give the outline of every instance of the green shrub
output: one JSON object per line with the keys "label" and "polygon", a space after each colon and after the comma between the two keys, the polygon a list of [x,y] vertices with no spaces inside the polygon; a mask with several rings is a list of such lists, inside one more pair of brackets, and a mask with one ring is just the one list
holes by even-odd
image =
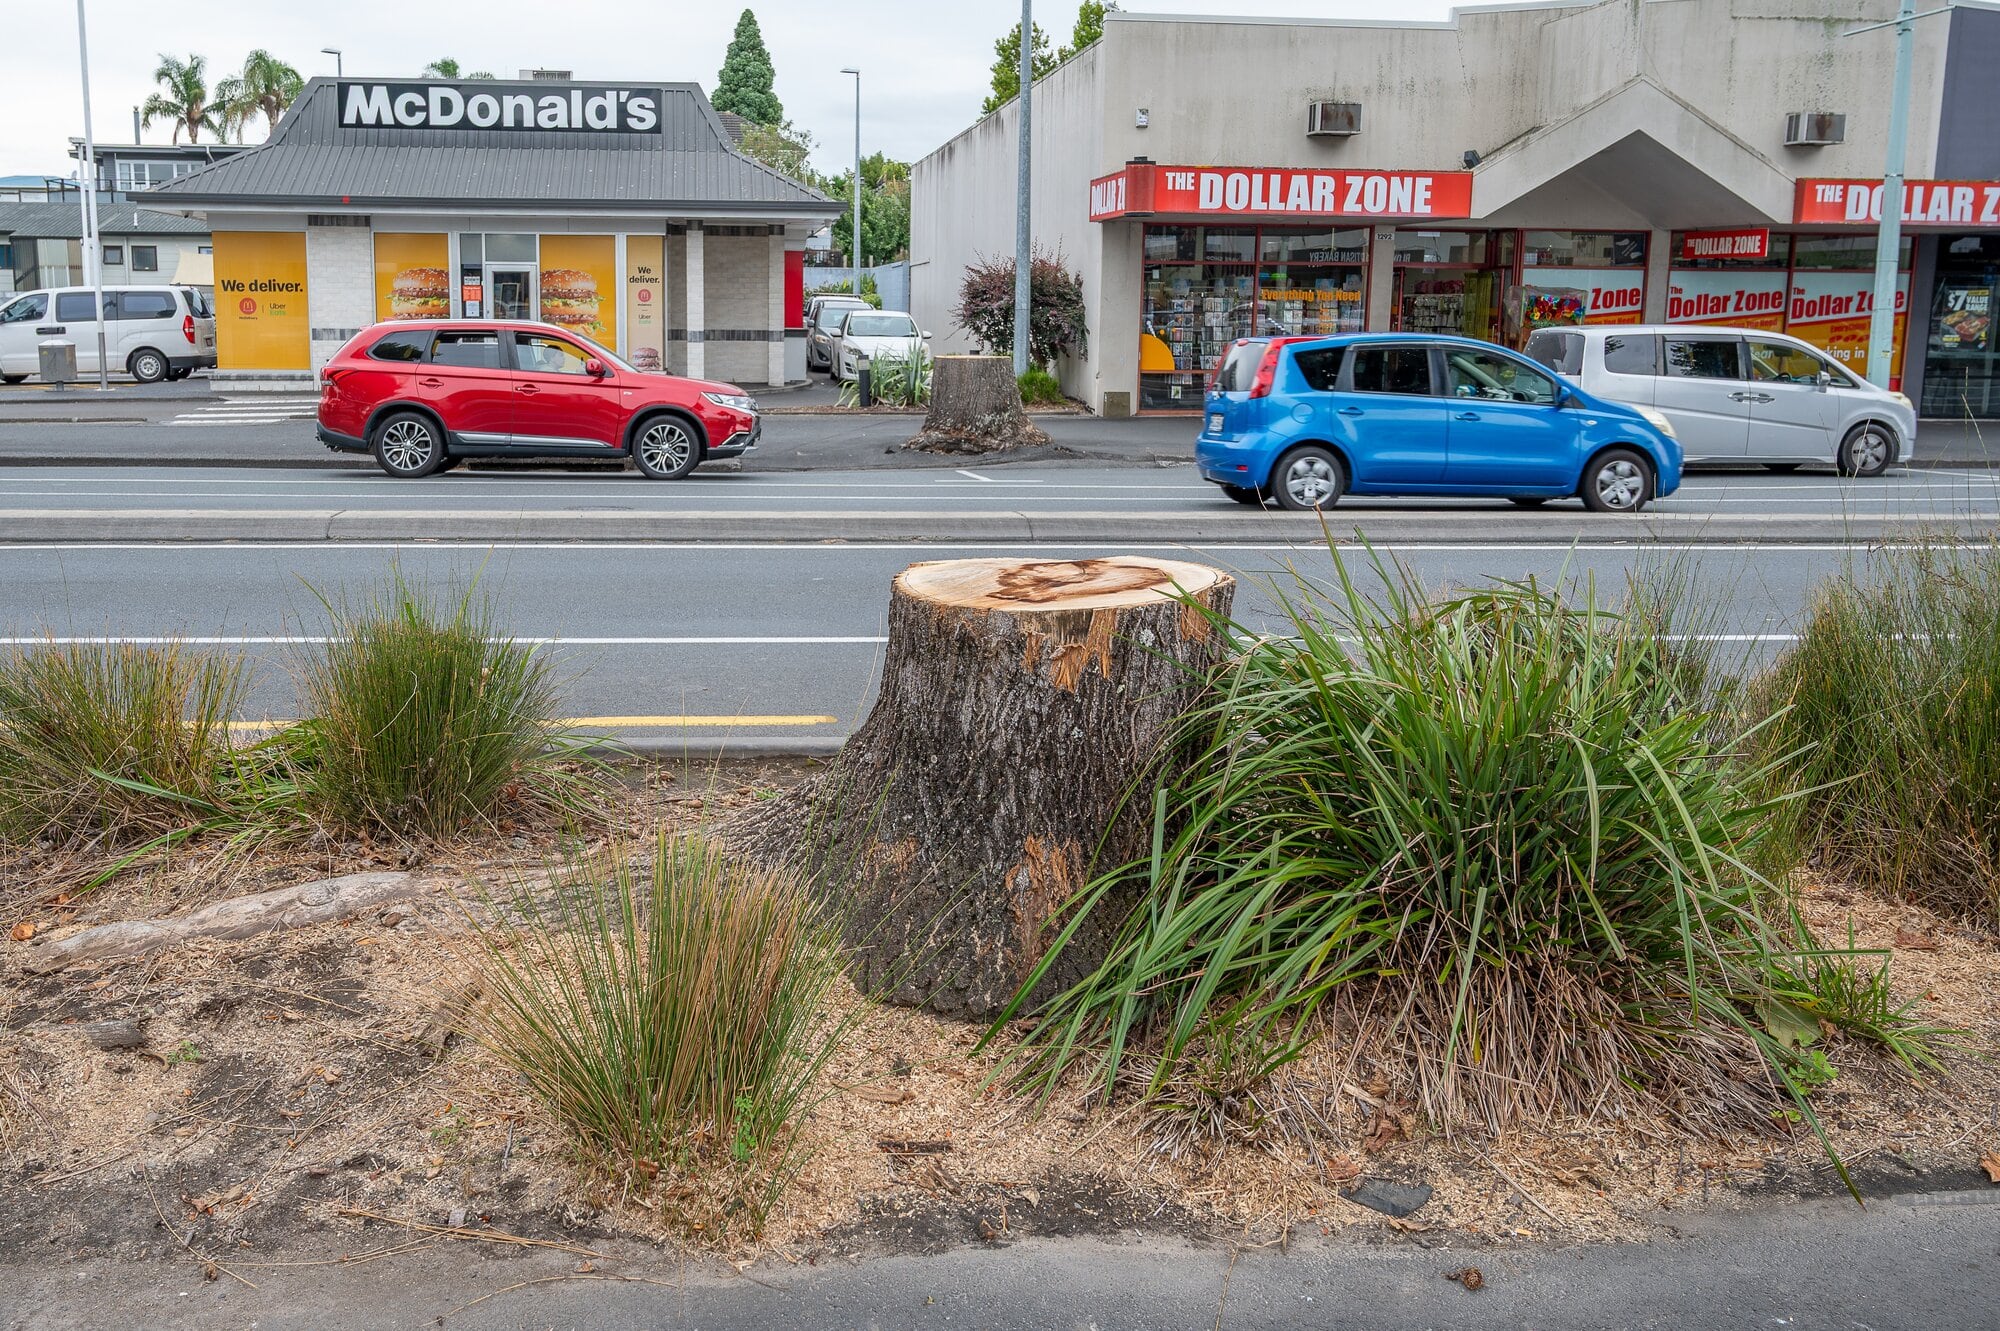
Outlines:
{"label": "green shrub", "polygon": [[1219,622],[1246,643],[1185,723],[1185,766],[1158,795],[1153,858],[1096,882],[1078,904],[1088,907],[1122,875],[1145,875],[1148,889],[1103,966],[1037,1015],[1021,1054],[1024,1073],[1050,1087],[1069,1068],[1108,1088],[1142,1038],[1162,1079],[1220,1033],[1280,1064],[1312,1036],[1315,1011],[1342,986],[1364,981],[1381,1053],[1406,1059],[1435,1120],[1500,1125],[1533,1113],[1589,1112],[1634,1095],[1699,1116],[1762,1118],[1771,1099],[1730,1074],[1760,1049],[1779,1075],[1787,1062],[1756,1017],[1758,998],[1773,993],[1785,936],[1763,914],[1772,889],[1749,865],[1774,816],[1769,775],[1739,760],[1746,743],[1714,710],[1698,647],[1662,634],[1658,605],[1614,614],[1526,583],[1445,596],[1426,593],[1407,574],[1378,567],[1387,592],[1367,597],[1337,557],[1333,591],[1301,578],[1284,603],[1284,636],[1258,638]]}
{"label": "green shrub", "polygon": [[389,586],[354,605],[324,601],[332,622],[327,641],[301,660],[297,674],[305,718],[287,736],[304,814],[339,829],[404,837],[447,837],[514,811],[530,811],[573,803],[580,789],[559,763],[568,747],[559,734],[551,666],[525,646],[495,637],[489,609],[469,591],[448,609],[398,574]]}
{"label": "green shrub", "polygon": [[228,724],[245,691],[242,665],[230,657],[191,651],[182,645],[62,644],[51,642],[14,651],[0,661],[0,840],[23,844],[46,836],[64,839],[96,835],[115,843],[159,837],[189,821],[190,802],[213,801],[232,747]]}
{"label": "green shrub", "polygon": [[1050,372],[1038,366],[1032,366],[1017,378],[1023,405],[1061,405],[1067,400],[1059,382]]}
{"label": "green shrub", "polygon": [[2000,550],[1885,550],[1883,576],[1871,582],[1853,574],[1828,580],[1815,596],[1800,639],[1778,662],[1761,689],[1763,705],[1775,715],[1766,735],[1771,751],[1805,750],[1799,778],[1807,793],[1788,810],[1785,826],[1791,848],[1832,870],[1937,910],[2000,926]]}
{"label": "green shrub", "polygon": [[484,945],[483,1006],[469,1014],[472,1031],[493,1054],[518,1072],[544,1107],[575,1136],[585,1162],[643,1194],[662,1190],[661,1212],[714,1241],[754,1235],[801,1158],[796,1129],[812,1085],[853,1024],[829,1010],[841,970],[837,931],[786,877],[740,867],[707,842],[663,835],[636,867],[629,848],[612,848],[572,865],[543,897],[527,894],[494,910],[476,927]]}
{"label": "green shrub", "polygon": [[[909,407],[926,405],[930,400],[934,359],[921,342],[913,339],[905,351],[880,353],[870,358],[871,397],[877,405]],[[859,382],[850,381],[841,385],[838,401],[843,407],[859,405]]]}
{"label": "green shrub", "polygon": [[[862,288],[859,297],[872,308],[879,310],[883,305],[873,274],[864,273],[862,277]],[[841,280],[823,284],[806,293],[808,296],[817,295],[853,295],[853,284],[851,280]]]}

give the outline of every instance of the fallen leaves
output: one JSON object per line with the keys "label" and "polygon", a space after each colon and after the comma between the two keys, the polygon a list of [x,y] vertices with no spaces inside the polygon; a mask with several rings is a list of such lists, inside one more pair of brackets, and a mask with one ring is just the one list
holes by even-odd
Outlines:
{"label": "fallen leaves", "polygon": [[1987,1174],[1990,1182],[2000,1186],[2000,1148],[1986,1153],[1979,1159],[1979,1165]]}
{"label": "fallen leaves", "polygon": [[1358,1178],[1361,1172],[1361,1166],[1349,1156],[1343,1153],[1328,1156],[1324,1161],[1322,1168],[1326,1180],[1329,1184],[1337,1186],[1347,1184]]}
{"label": "fallen leaves", "polygon": [[1468,1266],[1444,1273],[1444,1278],[1459,1283],[1468,1291],[1476,1291],[1482,1288],[1486,1282],[1479,1268]]}
{"label": "fallen leaves", "polygon": [[13,926],[10,932],[10,940],[17,943],[30,941],[37,933],[37,925],[32,921],[22,921]]}
{"label": "fallen leaves", "polygon": [[1911,950],[1937,950],[1940,946],[1939,940],[1932,934],[1913,928],[1899,927],[1894,937],[1894,947]]}

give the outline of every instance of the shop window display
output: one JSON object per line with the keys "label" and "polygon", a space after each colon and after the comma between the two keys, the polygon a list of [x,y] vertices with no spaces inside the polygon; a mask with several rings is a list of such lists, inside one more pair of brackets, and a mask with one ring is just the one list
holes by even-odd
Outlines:
{"label": "shop window display", "polygon": [[1923,386],[1923,403],[1925,415],[1960,418],[2000,418],[2000,340],[1995,337],[1994,318],[2000,311],[2000,235],[1940,236]]}
{"label": "shop window display", "polygon": [[1503,272],[1513,260],[1513,232],[1441,231],[1406,229],[1395,234],[1397,330],[1497,340]]}
{"label": "shop window display", "polygon": [[1643,318],[1645,295],[1646,232],[1533,231],[1523,233],[1519,284],[1510,289],[1506,302],[1507,340],[1519,346],[1539,327],[1638,322]]}
{"label": "shop window display", "polygon": [[1142,409],[1198,409],[1210,374],[1236,339],[1259,335],[1324,335],[1361,330],[1364,321],[1366,232],[1360,229],[1165,226],[1148,228],[1143,236],[1144,303],[1140,361]]}

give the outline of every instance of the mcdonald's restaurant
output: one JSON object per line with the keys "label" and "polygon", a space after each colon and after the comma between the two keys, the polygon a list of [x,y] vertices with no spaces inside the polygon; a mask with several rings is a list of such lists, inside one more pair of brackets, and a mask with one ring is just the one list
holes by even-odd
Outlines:
{"label": "mcdonald's restaurant", "polygon": [[355,332],[384,319],[459,317],[538,320],[564,326],[610,347],[638,367],[770,387],[804,380],[803,265],[806,237],[841,211],[822,195],[736,152],[719,117],[697,85],[522,81],[387,81],[313,79],[267,141],[144,193],[146,206],[205,219],[213,236],[219,387],[300,388]]}

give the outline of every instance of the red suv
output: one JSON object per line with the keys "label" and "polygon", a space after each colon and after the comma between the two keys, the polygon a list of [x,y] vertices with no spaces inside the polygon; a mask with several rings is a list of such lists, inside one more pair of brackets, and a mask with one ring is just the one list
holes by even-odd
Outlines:
{"label": "red suv", "polygon": [[755,400],[733,385],[639,371],[603,347],[550,325],[457,320],[428,320],[379,323],[350,340],[322,371],[316,435],[330,450],[372,453],[382,470],[394,477],[422,477],[472,457],[629,457],[640,471],[653,479],[680,479],[706,459],[740,456],[755,446],[761,426]]}

